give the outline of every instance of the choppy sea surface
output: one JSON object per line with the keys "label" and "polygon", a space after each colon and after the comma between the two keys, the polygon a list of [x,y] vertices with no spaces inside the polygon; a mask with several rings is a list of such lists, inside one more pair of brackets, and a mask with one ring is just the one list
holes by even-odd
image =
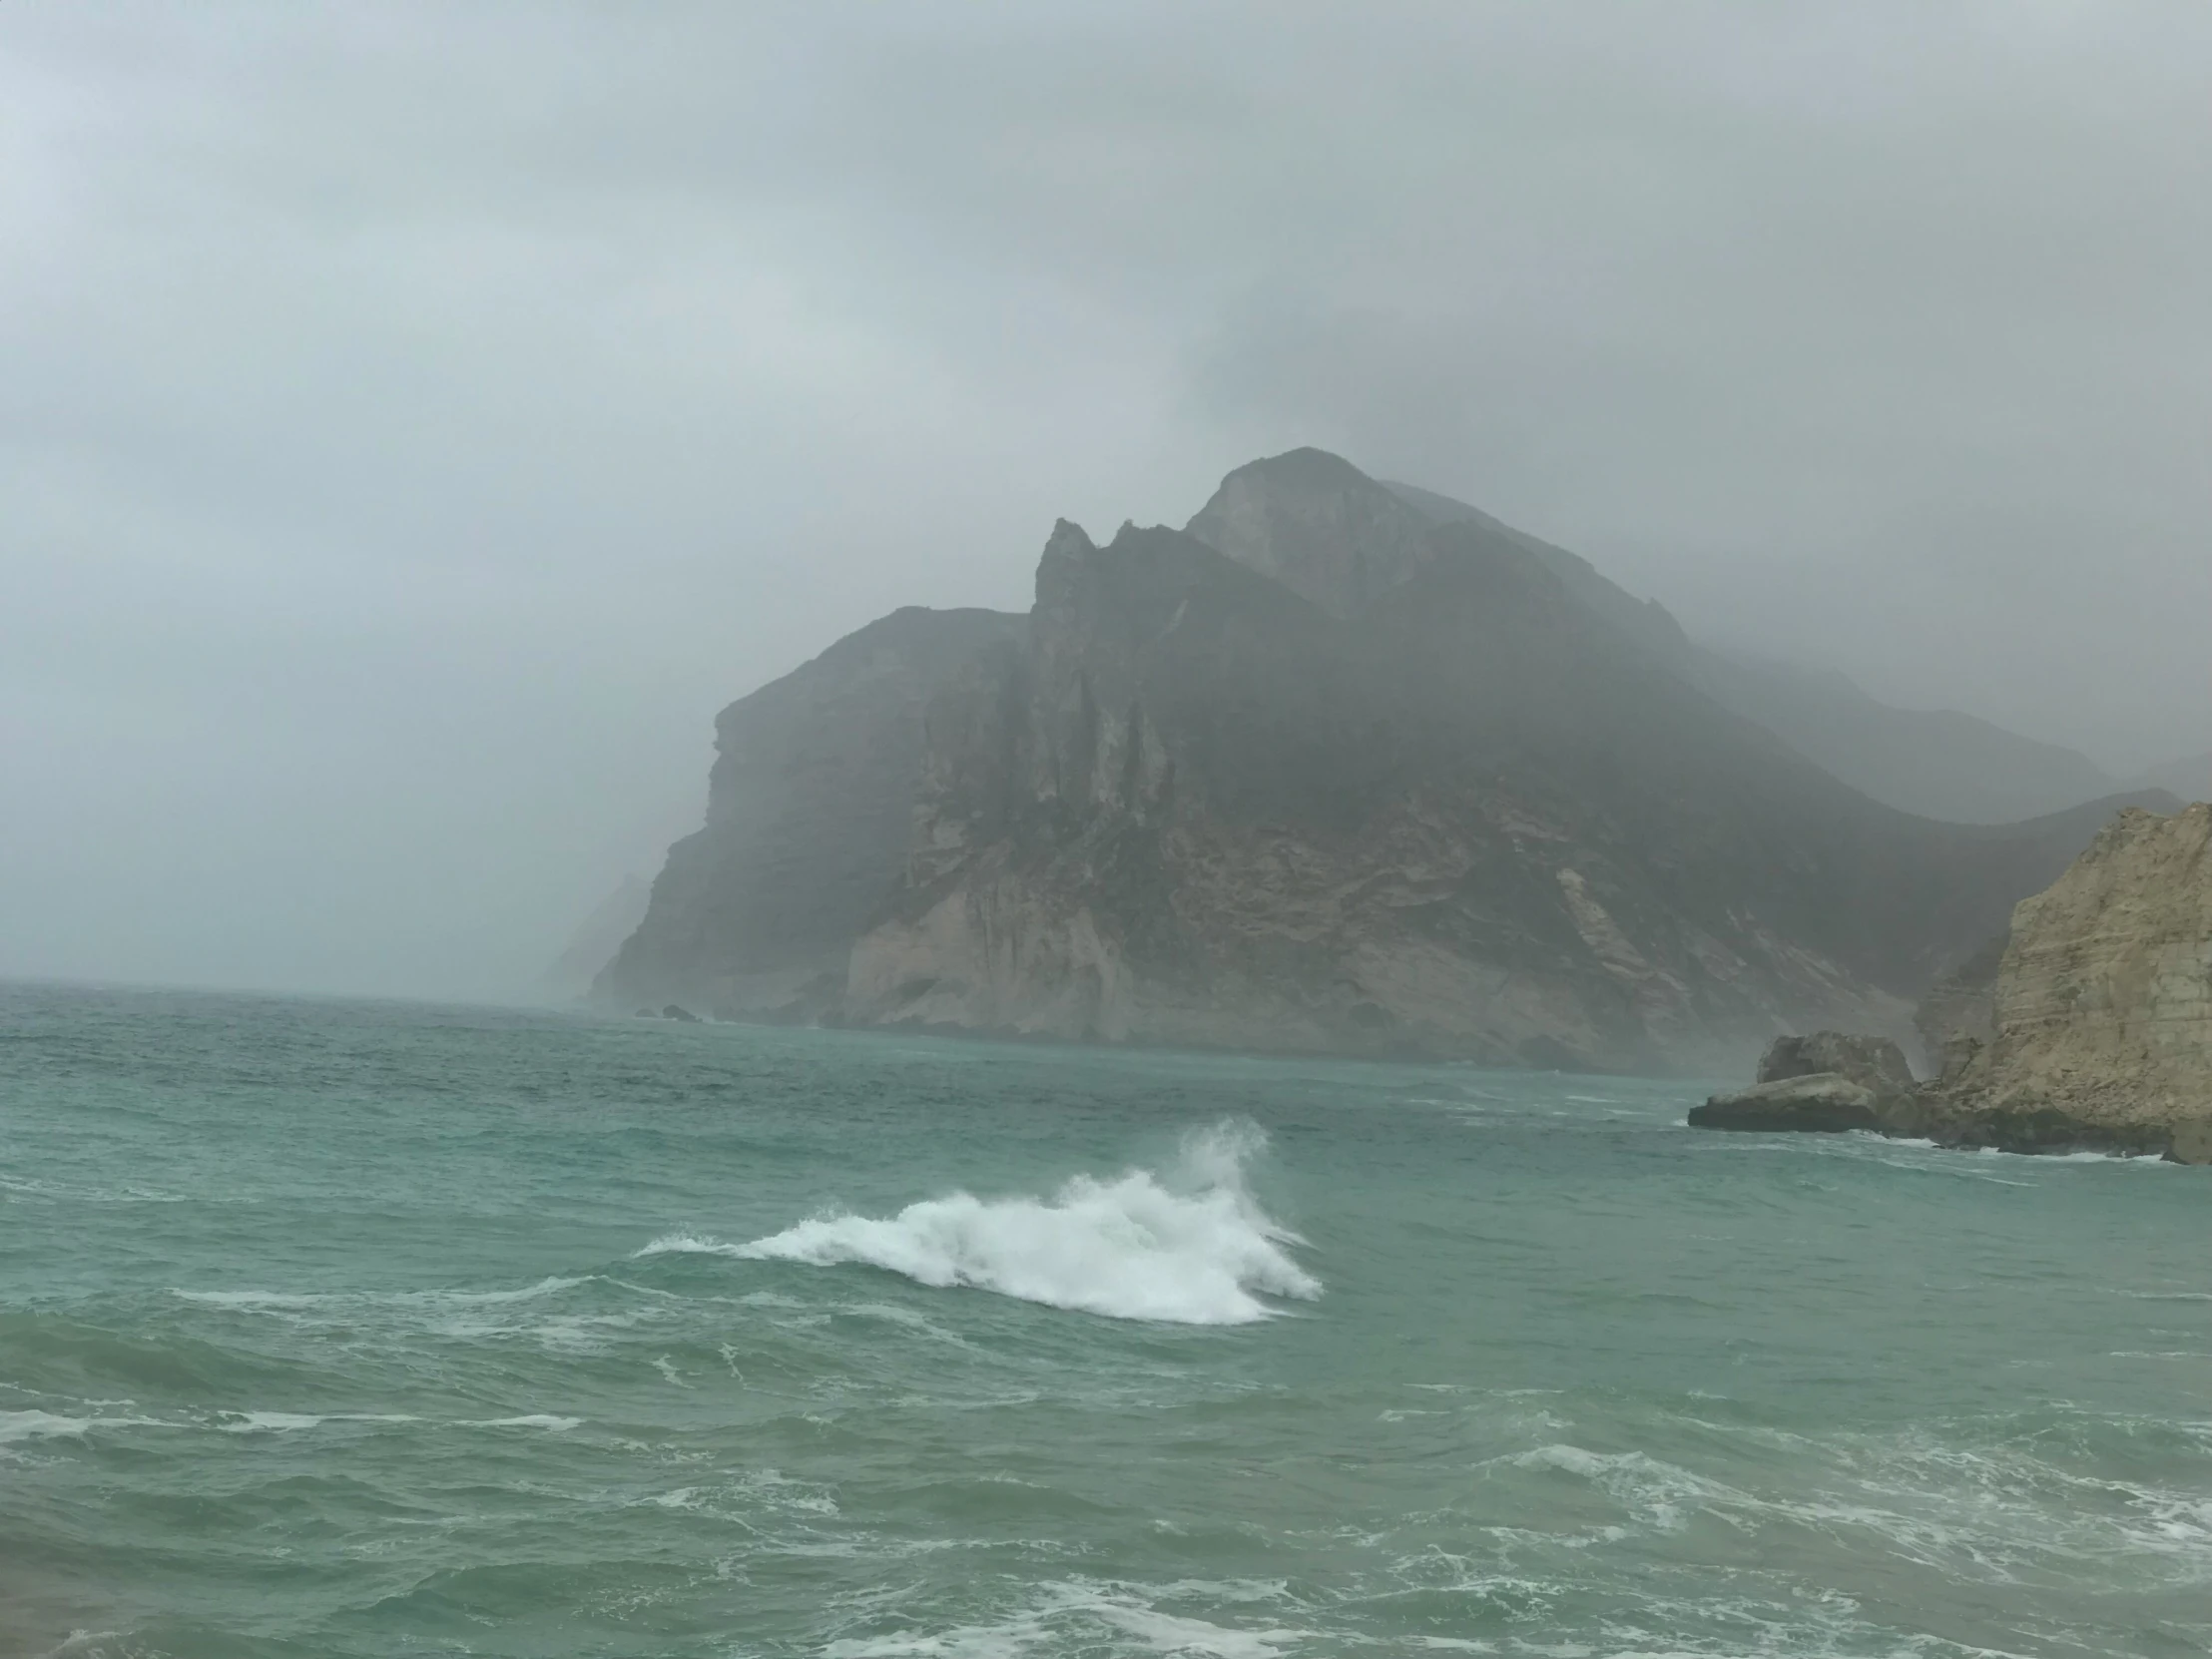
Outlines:
{"label": "choppy sea surface", "polygon": [[1865,1138],[1710,1135],[1682,1126],[1694,1085],[1467,1070],[1055,1050],[481,1009],[0,986],[0,1653],[234,1659],[444,1654],[971,1659],[1387,1655],[2161,1656],[2212,1652],[2212,1172],[2134,1161],[1967,1155]]}

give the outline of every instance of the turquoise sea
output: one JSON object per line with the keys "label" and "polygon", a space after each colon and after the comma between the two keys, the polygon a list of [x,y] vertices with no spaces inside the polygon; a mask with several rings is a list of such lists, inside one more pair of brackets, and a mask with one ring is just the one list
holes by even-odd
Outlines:
{"label": "turquoise sea", "polygon": [[1683,1127],[1697,1085],[1469,1070],[1048,1049],[478,1009],[14,985],[0,988],[0,1653],[234,1659],[470,1654],[974,1659],[1389,1655],[2159,1656],[2212,1653],[2212,1171],[2133,1161],[1967,1155],[1859,1137],[1732,1137]]}

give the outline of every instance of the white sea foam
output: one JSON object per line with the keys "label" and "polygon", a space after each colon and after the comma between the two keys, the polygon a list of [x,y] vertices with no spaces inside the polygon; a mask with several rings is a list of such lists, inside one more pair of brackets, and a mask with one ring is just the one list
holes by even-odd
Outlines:
{"label": "white sea foam", "polygon": [[97,1631],[80,1628],[74,1630],[58,1644],[46,1650],[39,1659],[66,1659],[70,1655],[100,1654],[110,1642],[117,1644],[115,1651],[126,1655],[132,1651],[127,1633],[113,1630]]}
{"label": "white sea foam", "polygon": [[136,1417],[78,1416],[32,1409],[0,1412],[0,1444],[50,1438],[79,1436],[96,1429],[123,1427],[169,1427],[173,1425],[154,1418]]}
{"label": "white sea foam", "polygon": [[1271,1600],[1281,1595],[1280,1585],[1267,1586],[1257,1595],[1239,1595],[1240,1586],[1192,1584],[1141,1590],[1131,1585],[1047,1584],[1035,1603],[993,1623],[960,1626],[936,1632],[906,1631],[871,1639],[832,1641],[823,1650],[828,1659],[1026,1659],[1071,1651],[1126,1651],[1128,1646],[1179,1659],[1280,1659],[1318,1633],[1296,1627],[1238,1628],[1160,1609],[1155,1602],[1186,1594],[1210,1600]]}
{"label": "white sea foam", "polygon": [[[217,1425],[229,1433],[284,1432],[311,1429],[326,1423],[418,1423],[430,1420],[404,1413],[300,1413],[269,1411],[221,1412],[225,1419]],[[454,1419],[444,1425],[465,1428],[520,1427],[562,1432],[580,1426],[582,1418],[539,1413],[490,1419]]]}
{"label": "white sea foam", "polygon": [[313,1295],[257,1291],[194,1291],[173,1287],[171,1294],[181,1300],[207,1306],[248,1310],[268,1308],[286,1309],[309,1307],[324,1299]]}
{"label": "white sea foam", "polygon": [[464,1420],[457,1422],[454,1426],[469,1427],[522,1427],[543,1429],[552,1432],[565,1432],[580,1426],[584,1418],[541,1413],[534,1413],[500,1418]]}
{"label": "white sea foam", "polygon": [[1632,1523],[1662,1531],[1679,1530],[1700,1515],[1746,1532],[1792,1524],[1835,1538],[1874,1536],[1892,1553],[1956,1578],[2010,1583],[2061,1562],[2126,1558],[2161,1563],[2160,1574],[2196,1583],[2212,1570],[2212,1506],[2199,1491],[2078,1474],[2015,1446],[1967,1447],[1916,1429],[1901,1435],[1849,1436],[1829,1448],[1835,1460],[1822,1475],[1784,1492],[1740,1488],[1636,1451],[1604,1453],[1556,1442],[1495,1459],[1492,1465],[1554,1470],[1586,1480],[1619,1503]]}
{"label": "white sea foam", "polygon": [[1265,1143],[1256,1127],[1225,1124],[1188,1138],[1174,1167],[1163,1174],[1137,1168],[1109,1181],[1078,1175],[1049,1198],[980,1199],[964,1192],[912,1204],[887,1220],[844,1214],[816,1217],[772,1236],[737,1246],[690,1234],[669,1234],[638,1254],[701,1253],[818,1265],[869,1264],[935,1288],[974,1287],[1037,1303],[1115,1318],[1203,1325],[1241,1324],[1266,1318],[1276,1311],[1262,1297],[1316,1298],[1323,1288],[1289,1253],[1304,1241],[1266,1215],[1246,1188],[1245,1166]]}
{"label": "white sea foam", "polygon": [[542,1279],[531,1285],[517,1289],[475,1292],[453,1290],[395,1293],[394,1300],[414,1302],[464,1305],[493,1305],[532,1301],[580,1286],[590,1277],[554,1277]]}
{"label": "white sea foam", "polygon": [[0,1411],[0,1444],[47,1437],[80,1435],[94,1425],[96,1419],[63,1415],[42,1410]]}
{"label": "white sea foam", "polygon": [[174,1288],[171,1294],[184,1301],[209,1306],[246,1310],[276,1309],[302,1309],[328,1305],[344,1309],[378,1306],[428,1307],[500,1305],[538,1300],[586,1284],[591,1276],[579,1277],[548,1277],[522,1288],[481,1291],[446,1289],[398,1291],[359,1290],[319,1293],[300,1293],[254,1290],[202,1291]]}
{"label": "white sea foam", "polygon": [[220,1425],[225,1431],[234,1433],[278,1432],[315,1428],[326,1422],[363,1422],[406,1423],[421,1420],[413,1415],[397,1413],[326,1413],[318,1414],[273,1411],[247,1411],[233,1415]]}

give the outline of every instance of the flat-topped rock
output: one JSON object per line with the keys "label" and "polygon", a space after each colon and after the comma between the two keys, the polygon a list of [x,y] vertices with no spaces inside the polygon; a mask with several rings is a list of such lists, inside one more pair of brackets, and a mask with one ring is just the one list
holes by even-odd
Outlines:
{"label": "flat-topped rock", "polygon": [[1761,1083],[1743,1091],[1715,1096],[1689,1113],[1689,1123],[1694,1127],[1755,1132],[1837,1132],[1885,1129],[1881,1097],[1873,1090],[1836,1072],[1791,1076]]}
{"label": "flat-topped rock", "polygon": [[1824,1030],[1806,1036],[1788,1035],[1774,1040],[1759,1065],[1758,1082],[1765,1084],[1829,1074],[1840,1075],[1877,1094],[1910,1094],[1917,1084],[1902,1049],[1892,1039]]}

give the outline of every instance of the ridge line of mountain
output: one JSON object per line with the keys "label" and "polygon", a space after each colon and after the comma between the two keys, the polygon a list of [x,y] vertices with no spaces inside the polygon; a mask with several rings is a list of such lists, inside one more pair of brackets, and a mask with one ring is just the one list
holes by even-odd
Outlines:
{"label": "ridge line of mountain", "polygon": [[1911,1001],[2000,927],[2013,902],[2051,879],[2110,813],[2095,802],[2011,825],[1940,825],[1855,791],[1730,701],[1728,683],[1660,606],[1633,599],[1575,556],[1422,491],[1379,484],[1340,458],[1309,449],[1238,468],[1183,532],[1127,526],[1103,548],[1065,520],[1046,543],[1031,613],[897,611],[722,713],[707,826],[673,847],[644,920],[597,982],[605,1003],[689,1001],[726,1016],[893,1024],[1104,1040],[1346,1052],[1456,1054],[1495,1062],[1675,1070],[1731,1063],[1781,1029],[1812,1023],[1909,1033]]}

